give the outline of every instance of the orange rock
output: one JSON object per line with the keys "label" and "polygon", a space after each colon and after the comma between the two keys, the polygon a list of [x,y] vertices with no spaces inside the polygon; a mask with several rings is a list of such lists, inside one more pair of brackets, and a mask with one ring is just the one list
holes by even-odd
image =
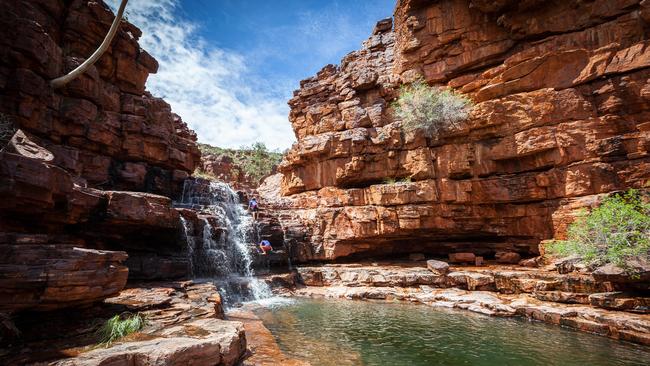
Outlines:
{"label": "orange rock", "polygon": [[[327,65],[314,77],[304,80],[290,102],[290,120],[298,139],[278,169],[280,175],[267,179],[281,189],[260,189],[267,206],[278,207],[278,218],[298,260],[331,260],[346,256],[369,256],[420,253],[442,255],[452,252],[468,252],[490,257],[501,251],[531,257],[539,254],[539,242],[556,237],[561,239],[580,208],[592,206],[608,192],[643,187],[650,178],[650,140],[647,136],[648,88],[647,42],[645,29],[637,11],[638,0],[625,0],[553,5],[540,2],[446,0],[428,3],[404,0],[395,9],[394,30],[372,35],[360,50],[345,57],[340,66]],[[420,75],[429,82],[459,88],[476,102],[468,121],[460,128],[428,140],[419,133],[404,133],[391,108],[401,82],[413,81]]]}

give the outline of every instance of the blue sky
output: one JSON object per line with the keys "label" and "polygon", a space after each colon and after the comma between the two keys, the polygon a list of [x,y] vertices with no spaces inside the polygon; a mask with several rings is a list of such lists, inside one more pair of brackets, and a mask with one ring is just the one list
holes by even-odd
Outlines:
{"label": "blue sky", "polygon": [[[295,139],[287,118],[289,109],[286,103],[301,80],[313,75],[325,65],[331,63],[337,64],[344,55],[359,48],[362,42],[369,36],[376,21],[392,15],[395,0],[266,0],[130,0],[127,6],[127,18],[144,31],[139,43],[160,62],[159,74],[150,76],[147,87],[154,95],[164,97],[172,107],[197,133],[201,142],[224,147],[248,146],[257,141],[265,143],[269,148],[282,150],[289,147]],[[114,10],[119,0],[108,0]]]}

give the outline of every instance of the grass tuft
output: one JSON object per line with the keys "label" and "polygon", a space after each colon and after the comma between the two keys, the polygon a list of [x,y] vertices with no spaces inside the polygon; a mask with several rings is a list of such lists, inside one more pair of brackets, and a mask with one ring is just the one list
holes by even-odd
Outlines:
{"label": "grass tuft", "polygon": [[102,327],[97,331],[100,338],[100,344],[108,346],[117,340],[128,335],[138,331],[144,327],[145,321],[141,314],[122,313],[122,314],[116,315],[106,321]]}
{"label": "grass tuft", "polygon": [[218,178],[212,174],[203,171],[199,168],[197,168],[192,174],[193,177],[205,179],[211,181],[218,181]]}

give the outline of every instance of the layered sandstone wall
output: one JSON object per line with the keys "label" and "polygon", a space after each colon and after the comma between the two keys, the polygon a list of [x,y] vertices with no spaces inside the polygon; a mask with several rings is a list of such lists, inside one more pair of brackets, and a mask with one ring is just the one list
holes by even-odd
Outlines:
{"label": "layered sandstone wall", "polygon": [[[402,0],[396,7],[393,28],[388,20],[379,23],[361,50],[347,55],[338,66],[328,65],[314,77],[304,80],[291,101],[290,119],[298,139],[280,167],[280,173],[261,188],[268,203],[275,206],[297,260],[320,260],[414,252],[444,253],[469,250],[489,257],[500,250],[514,250],[526,255],[536,255],[541,240],[563,236],[577,209],[596,204],[604,194],[633,187],[646,188],[650,179],[649,67],[648,39],[650,4],[646,1],[611,1],[493,2],[458,0],[428,1]],[[473,99],[476,104],[463,127],[429,139],[417,133],[403,133],[391,107],[401,85],[422,77],[430,84],[453,87]],[[409,178],[411,182],[382,183],[387,179]]]}
{"label": "layered sandstone wall", "polygon": [[73,69],[98,47],[115,17],[104,2],[83,0],[40,0],[35,1],[1,1],[0,34],[0,118],[12,123],[17,132],[0,153],[0,260],[0,311],[43,310],[87,304],[115,294],[124,287],[128,275],[130,279],[176,278],[186,276],[189,268],[179,214],[172,206],[171,198],[180,193],[183,181],[197,166],[200,156],[195,136],[162,99],[154,97],[145,90],[145,80],[158,69],[157,61],[138,45],[140,30],[124,20],[108,51],[86,73],[63,88],[55,91],[48,82]]}
{"label": "layered sandstone wall", "polygon": [[137,44],[142,31],[124,20],[108,51],[83,75],[60,90],[55,90],[48,86],[49,81],[73,69],[92,53],[102,41],[115,16],[103,2],[42,0],[38,1],[3,1],[3,10],[0,21],[4,30],[0,36],[1,51],[0,64],[0,113],[25,132],[43,138],[42,142],[54,156],[54,163],[95,188],[147,191],[169,195],[177,190],[180,183],[197,166],[200,154],[196,145],[196,137],[162,99],[151,96],[145,89],[145,83],[149,74],[157,72],[158,62]]}

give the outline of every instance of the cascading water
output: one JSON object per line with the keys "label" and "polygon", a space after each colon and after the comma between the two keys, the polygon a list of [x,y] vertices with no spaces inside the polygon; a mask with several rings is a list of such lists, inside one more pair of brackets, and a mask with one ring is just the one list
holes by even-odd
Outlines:
{"label": "cascading water", "polygon": [[184,236],[187,244],[189,263],[189,272],[191,277],[194,277],[194,264],[193,257],[195,242],[193,237],[189,235],[190,229],[190,224],[183,216],[179,216],[182,223],[183,231]]}
{"label": "cascading water", "polygon": [[197,278],[211,279],[215,280],[221,290],[226,305],[251,300],[259,300],[272,296],[270,289],[266,283],[254,277],[252,251],[256,250],[257,236],[253,218],[244,208],[237,193],[226,183],[214,182],[198,184],[193,180],[187,180],[184,186],[182,200],[175,205],[191,208],[199,212],[199,216],[203,225],[200,243],[188,235],[187,220],[183,219],[183,223],[187,239],[192,275]]}

